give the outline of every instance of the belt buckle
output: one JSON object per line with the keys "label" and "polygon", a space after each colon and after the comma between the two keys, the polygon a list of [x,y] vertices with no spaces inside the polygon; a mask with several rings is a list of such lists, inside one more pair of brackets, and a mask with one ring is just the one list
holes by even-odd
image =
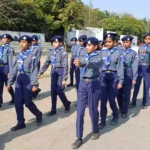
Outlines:
{"label": "belt buckle", "polygon": [[85,79],[85,82],[90,82],[90,79]]}
{"label": "belt buckle", "polygon": [[110,73],[112,72],[108,70],[107,72],[106,70],[106,73]]}

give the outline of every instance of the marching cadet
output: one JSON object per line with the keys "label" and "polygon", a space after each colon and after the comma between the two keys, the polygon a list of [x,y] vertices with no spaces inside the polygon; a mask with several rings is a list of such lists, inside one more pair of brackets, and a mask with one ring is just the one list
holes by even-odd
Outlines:
{"label": "marching cadet", "polygon": [[74,78],[75,66],[73,62],[74,62],[74,58],[76,57],[76,52],[79,48],[79,45],[77,44],[78,40],[76,37],[73,37],[71,40],[71,41],[73,45],[71,49],[72,54],[70,62],[70,84],[67,85],[67,87],[72,87],[74,82]]}
{"label": "marching cadet", "polygon": [[46,115],[48,116],[52,116],[56,114],[56,110],[57,96],[58,95],[63,104],[65,108],[64,112],[67,113],[69,112],[71,103],[67,98],[64,92],[65,86],[66,86],[66,82],[68,78],[68,56],[65,50],[62,46],[62,43],[63,41],[61,36],[56,36],[51,39],[53,46],[53,48],[46,60],[45,63],[40,71],[39,76],[39,77],[46,71],[50,64],[52,65],[51,74],[51,88],[52,106],[51,111]]}
{"label": "marching cadet", "polygon": [[13,70],[8,81],[7,90],[11,89],[10,88],[14,83],[16,80],[15,89],[15,106],[17,115],[17,119],[18,121],[17,125],[11,128],[11,131],[16,131],[22,129],[26,127],[25,124],[24,113],[23,104],[25,104],[28,109],[36,116],[36,122],[37,126],[40,126],[42,122],[42,114],[37,108],[35,104],[33,103],[32,98],[32,92],[36,91],[38,86],[38,71],[37,60],[35,56],[32,53],[30,48],[32,39],[30,36],[24,35],[19,38],[20,47],[22,49],[19,55],[17,56],[15,61],[13,65]]}
{"label": "marching cadet", "polygon": [[72,148],[75,149],[77,149],[82,145],[83,141],[82,142],[83,132],[84,118],[85,110],[87,103],[88,103],[90,115],[92,123],[92,131],[93,133],[91,137],[92,140],[97,140],[99,137],[99,130],[98,125],[99,115],[98,108],[100,92],[99,74],[99,70],[102,65],[101,66],[102,61],[101,56],[97,51],[98,47],[98,40],[94,37],[90,37],[85,41],[86,45],[87,54],[86,55],[75,59],[74,63],[76,67],[81,67],[81,78],[78,91],[78,100],[77,115],[76,132],[77,140],[72,144]]}
{"label": "marching cadet", "polygon": [[122,52],[116,47],[115,48],[116,42],[116,38],[113,34],[109,33],[104,36],[104,38],[107,49],[102,51],[102,55],[103,63],[102,71],[100,75],[101,87],[102,91],[101,98],[101,115],[100,113],[101,118],[101,122],[99,126],[100,129],[104,128],[106,126],[107,108],[107,100],[109,99],[110,106],[113,112],[113,118],[110,123],[111,125],[115,125],[118,123],[119,115],[118,110],[115,99],[117,96],[117,91],[122,88],[124,77],[124,73],[123,62],[121,59]]}
{"label": "marching cadet", "polygon": [[[42,53],[42,50],[38,43],[38,36],[36,35],[34,35],[30,38],[32,38],[32,43],[31,50],[33,55],[37,58],[38,66],[38,72],[40,69],[40,61]],[[34,92],[33,91],[32,97],[33,95],[32,99],[36,99],[36,98],[38,94],[38,93],[42,90],[38,88],[38,90]]]}
{"label": "marching cadet", "polygon": [[98,44],[99,42],[99,50],[102,50],[104,46],[104,41],[100,40],[99,40]]}
{"label": "marching cadet", "polygon": [[[87,38],[87,36],[85,35],[81,35],[78,40],[79,40],[79,45],[81,46],[77,49],[75,58],[77,58],[82,57],[86,55],[86,51],[85,47],[84,42]],[[80,68],[76,66],[75,71],[76,83],[76,87],[78,91],[80,79]]]}
{"label": "marching cadet", "polygon": [[143,87],[144,87],[143,94],[143,104],[142,102],[143,109],[146,109],[147,108],[147,104],[149,99],[149,94],[150,78],[150,33],[147,33],[144,37],[145,44],[144,44],[140,47],[139,48],[138,54],[139,56],[139,61],[138,74],[137,81],[134,87],[133,97],[129,107],[132,108],[136,107],[137,96],[139,92],[140,87],[142,79],[142,77],[144,82]]}
{"label": "marching cadet", "polygon": [[[12,39],[11,35],[7,34],[5,34],[1,36],[2,44],[3,44],[0,48],[0,107],[2,107],[3,99],[3,92],[4,82],[7,87],[7,82],[10,74],[12,70],[13,62],[14,49],[9,45],[12,40]],[[9,92],[10,94],[12,99],[9,103],[9,105],[13,105],[14,103],[14,91],[12,87],[11,86]]]}
{"label": "marching cadet", "polygon": [[[75,58],[79,58],[85,56],[87,52],[86,51],[85,45],[84,42],[87,38],[87,36],[85,35],[81,35],[78,40],[79,40],[79,46],[74,52],[74,56]],[[76,86],[76,90],[78,91],[80,79],[80,67],[76,66],[75,68],[75,72]],[[77,102],[75,106],[76,108],[77,106]]]}
{"label": "marching cadet", "polygon": [[137,78],[138,74],[138,56],[136,52],[131,48],[133,37],[131,36],[126,36],[122,38],[124,49],[121,51],[123,52],[122,59],[124,66],[124,79],[123,88],[119,89],[117,98],[119,107],[121,112],[121,117],[123,118],[127,118],[127,114],[129,106],[131,93],[132,85],[135,85],[136,83]]}

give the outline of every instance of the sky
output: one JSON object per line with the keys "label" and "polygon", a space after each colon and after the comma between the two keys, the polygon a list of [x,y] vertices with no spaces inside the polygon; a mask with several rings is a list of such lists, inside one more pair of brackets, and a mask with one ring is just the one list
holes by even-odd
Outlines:
{"label": "sky", "polygon": [[[98,8],[103,11],[106,10],[110,12],[122,13],[126,12],[131,14],[135,17],[139,19],[145,18],[146,17],[150,19],[150,0],[124,0],[126,1],[118,0],[91,0],[92,4],[93,4],[93,8]],[[89,4],[90,0],[82,0],[85,4]]]}

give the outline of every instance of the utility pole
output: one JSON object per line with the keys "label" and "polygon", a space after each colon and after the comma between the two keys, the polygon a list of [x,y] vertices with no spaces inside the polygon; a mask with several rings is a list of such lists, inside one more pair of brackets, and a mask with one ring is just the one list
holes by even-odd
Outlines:
{"label": "utility pole", "polygon": [[91,0],[90,0],[89,5],[89,28],[91,25],[91,8],[92,4]]}

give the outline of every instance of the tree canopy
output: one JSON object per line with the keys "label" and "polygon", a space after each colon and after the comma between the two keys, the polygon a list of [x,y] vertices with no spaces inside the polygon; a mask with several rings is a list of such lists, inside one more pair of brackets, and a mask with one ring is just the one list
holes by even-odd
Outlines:
{"label": "tree canopy", "polygon": [[101,11],[98,9],[92,9],[82,3],[81,0],[0,0],[0,26],[1,30],[23,31],[34,32],[40,32],[45,33],[47,39],[55,34],[59,34],[64,35],[64,33],[70,31],[71,28],[81,29],[85,29],[87,26],[104,28],[104,31],[115,31],[119,34],[130,35],[134,35],[138,36],[141,41],[143,36],[146,32],[150,30],[150,22],[146,17],[140,20],[135,18],[130,14],[127,13],[121,14],[112,13],[108,11]]}

